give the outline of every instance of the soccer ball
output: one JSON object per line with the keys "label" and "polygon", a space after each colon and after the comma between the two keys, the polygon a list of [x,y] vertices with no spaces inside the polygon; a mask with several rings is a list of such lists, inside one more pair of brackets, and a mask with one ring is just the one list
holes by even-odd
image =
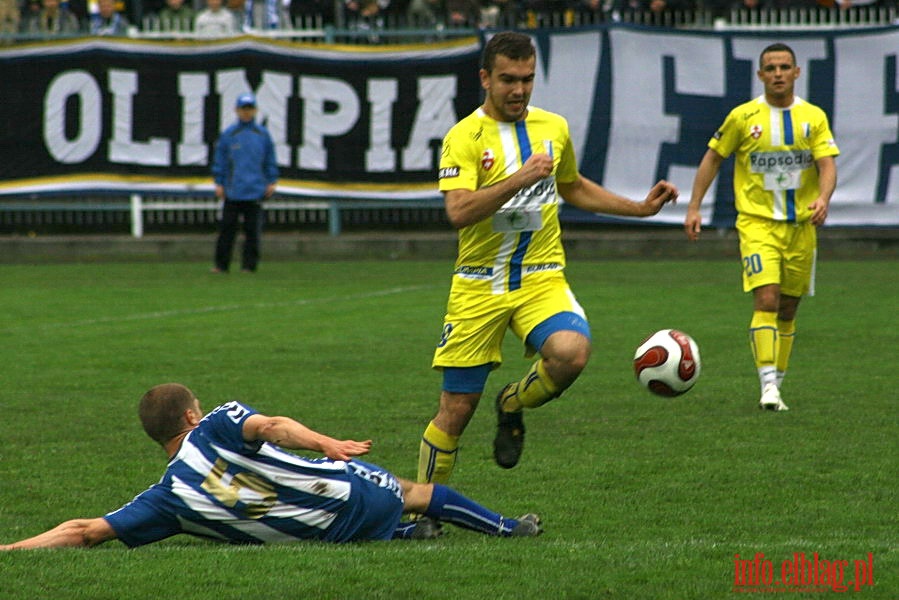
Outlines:
{"label": "soccer ball", "polygon": [[654,333],[638,346],[634,356],[634,371],[639,382],[656,395],[672,397],[685,393],[693,387],[700,375],[701,365],[699,350],[697,344],[687,333],[674,329],[664,329]]}

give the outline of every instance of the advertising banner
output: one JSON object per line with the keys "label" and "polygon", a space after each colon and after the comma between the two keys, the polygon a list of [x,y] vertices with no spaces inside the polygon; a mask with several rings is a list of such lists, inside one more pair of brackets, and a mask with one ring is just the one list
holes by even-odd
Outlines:
{"label": "advertising banner", "polygon": [[[438,198],[436,174],[442,137],[450,127],[482,102],[478,72],[482,39],[398,47],[319,46],[240,38],[225,42],[157,42],[89,39],[0,49],[0,76],[5,83],[0,110],[0,195],[35,195],[73,191],[150,191],[202,194],[211,191],[210,163],[218,133],[235,119],[234,101],[241,92],[253,91],[258,97],[259,118],[274,136],[281,175],[280,194],[336,198]],[[652,220],[661,223],[681,223],[696,168],[712,135],[733,107],[763,93],[756,74],[760,49],[777,40],[793,46],[801,71],[796,94],[825,109],[841,153],[837,160],[839,179],[828,225],[899,225],[899,28],[817,32],[717,32],[614,26],[531,31],[538,49],[537,74],[531,103],[567,117],[582,174],[619,193],[640,200],[658,178],[672,180],[681,189],[681,201]],[[726,227],[733,223],[732,162],[726,161],[702,208],[706,223]],[[595,218],[565,211],[570,218]]]}

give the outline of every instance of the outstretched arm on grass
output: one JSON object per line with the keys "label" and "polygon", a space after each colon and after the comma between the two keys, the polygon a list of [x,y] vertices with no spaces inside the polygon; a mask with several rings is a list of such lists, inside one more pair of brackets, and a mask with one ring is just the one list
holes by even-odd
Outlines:
{"label": "outstretched arm on grass", "polygon": [[7,550],[74,547],[91,547],[117,537],[115,531],[104,518],[94,518],[90,519],[75,519],[67,521],[47,531],[36,536],[5,545],[0,544],[0,551]]}

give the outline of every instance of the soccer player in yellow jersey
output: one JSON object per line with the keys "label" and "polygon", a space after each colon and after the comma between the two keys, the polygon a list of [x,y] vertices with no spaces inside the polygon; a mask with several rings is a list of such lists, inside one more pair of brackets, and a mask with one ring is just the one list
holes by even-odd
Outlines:
{"label": "soccer player in yellow jersey", "polygon": [[458,253],[441,339],[435,351],[433,366],[444,373],[438,411],[423,433],[420,449],[418,481],[445,483],[453,470],[459,439],[475,411],[490,372],[501,364],[501,343],[508,328],[525,343],[527,356],[541,355],[522,379],[503,387],[497,398],[498,429],[494,443],[494,459],[503,468],[517,465],[523,448],[522,408],[536,408],[558,396],[575,381],[587,363],[591,348],[589,324],[563,276],[564,258],[558,213],[559,197],[586,211],[642,217],[656,214],[666,202],[677,199],[677,187],[665,181],[658,182],[641,203],[616,195],[579,174],[565,118],[528,105],[535,79],[536,51],[528,35],[505,31],[492,37],[485,47],[479,76],[486,96],[482,105],[452,128],[445,136],[438,179],[450,223],[458,230]]}
{"label": "soccer player in yellow jersey", "polygon": [[824,111],[794,95],[794,85],[800,73],[793,50],[788,45],[778,43],[766,47],[760,54],[758,76],[764,85],[764,95],[733,109],[711,140],[696,173],[684,226],[689,240],[698,240],[701,228],[700,206],[724,159],[735,153],[734,189],[743,273],[743,291],[753,291],[753,314],[750,326],[750,343],[759,376],[761,389],[760,408],[776,411],[789,410],[779,392],[792,350],[796,315],[801,296],[813,294],[817,242],[816,227],[824,224],[837,179],[835,157],[839,154]]}

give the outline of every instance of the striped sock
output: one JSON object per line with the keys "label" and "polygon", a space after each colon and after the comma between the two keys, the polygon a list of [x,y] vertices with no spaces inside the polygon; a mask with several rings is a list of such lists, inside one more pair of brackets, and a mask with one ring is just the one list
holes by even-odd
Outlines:
{"label": "striped sock", "polygon": [[546,371],[543,358],[534,363],[523,379],[513,384],[505,392],[501,403],[505,412],[516,412],[524,408],[536,408],[557,397],[562,391],[550,378]]}
{"label": "striped sock", "polygon": [[504,517],[488,509],[448,487],[440,484],[434,484],[433,497],[424,515],[440,521],[448,522],[463,528],[495,536],[509,536],[513,528],[518,524],[517,520]]}
{"label": "striped sock", "polygon": [[418,483],[446,483],[449,479],[456,461],[458,446],[458,436],[453,436],[441,430],[431,421],[427,427],[421,439],[417,479]]}
{"label": "striped sock", "polygon": [[777,320],[778,338],[776,363],[777,371],[777,382],[780,388],[789,364],[796,332],[795,320],[787,321]]}
{"label": "striped sock", "polygon": [[776,383],[776,366],[775,368],[777,341],[777,312],[754,311],[750,327],[750,342],[755,364],[757,368],[762,389],[769,383]]}

